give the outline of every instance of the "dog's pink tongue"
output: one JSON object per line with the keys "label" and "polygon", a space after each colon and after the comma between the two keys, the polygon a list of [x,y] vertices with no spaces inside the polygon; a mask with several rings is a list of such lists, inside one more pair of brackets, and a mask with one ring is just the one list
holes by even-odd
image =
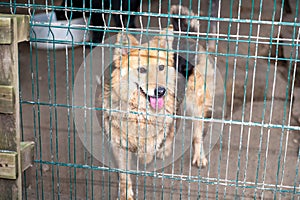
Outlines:
{"label": "dog's pink tongue", "polygon": [[159,109],[163,108],[164,104],[164,99],[162,97],[158,98],[154,97],[150,97],[150,104],[153,109],[156,109],[156,105],[158,109]]}

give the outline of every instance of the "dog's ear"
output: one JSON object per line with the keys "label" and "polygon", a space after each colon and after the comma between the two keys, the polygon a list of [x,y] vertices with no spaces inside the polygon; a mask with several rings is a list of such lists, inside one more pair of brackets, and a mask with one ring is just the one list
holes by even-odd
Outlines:
{"label": "dog's ear", "polygon": [[176,17],[172,17],[171,20],[172,23],[175,31],[186,32],[199,32],[200,28],[200,24],[198,20],[194,19],[182,18],[179,17],[182,16],[196,16],[193,12],[186,7],[179,5],[173,5],[171,8],[171,14],[174,15],[179,15]]}
{"label": "dog's ear", "polygon": [[172,49],[173,42],[174,38],[173,27],[171,24],[170,26],[162,31],[161,31],[159,36],[155,36],[150,42],[150,46],[159,47],[159,48],[168,49]]}
{"label": "dog's ear", "polygon": [[115,51],[114,55],[118,57],[120,56],[129,54],[130,48],[133,46],[138,46],[139,44],[138,40],[137,40],[133,35],[122,32],[119,32],[117,36],[116,46],[121,46],[115,48]]}
{"label": "dog's ear", "polygon": [[114,54],[113,58],[115,65],[116,68],[119,68],[121,63],[120,62],[122,56],[124,56],[129,55],[130,49],[131,51],[132,46],[138,46],[139,44],[138,40],[133,36],[133,35],[122,32],[119,32],[117,35],[117,39],[115,44],[116,46],[115,51],[114,49]]}

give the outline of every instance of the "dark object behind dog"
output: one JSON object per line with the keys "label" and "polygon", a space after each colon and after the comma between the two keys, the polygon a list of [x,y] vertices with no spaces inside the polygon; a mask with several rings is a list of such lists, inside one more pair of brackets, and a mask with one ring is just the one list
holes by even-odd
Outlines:
{"label": "dark object behind dog", "polygon": [[292,12],[289,0],[284,0],[284,11],[289,14],[292,13]]}
{"label": "dark object behind dog", "polygon": [[[104,21],[103,16],[101,12],[89,12],[89,8],[94,9],[108,9],[112,10],[133,11],[137,11],[140,5],[140,0],[102,0],[104,1],[96,0],[92,0],[90,5],[90,0],[63,0],[61,6],[65,7],[66,6],[72,8],[80,9],[85,8],[84,12],[86,15],[91,17],[91,24],[94,26],[100,26],[98,27],[104,26]],[[119,15],[113,14],[114,22],[115,20],[116,27],[122,27],[122,20],[124,26],[127,27],[127,23],[129,28],[135,28],[135,15]],[[72,19],[78,18],[84,16],[83,11],[70,11],[60,10],[56,10],[55,12],[58,20],[66,20],[66,13],[68,18],[72,17]],[[103,38],[103,31],[100,27],[99,30],[93,31],[92,42],[97,43],[102,42]]]}

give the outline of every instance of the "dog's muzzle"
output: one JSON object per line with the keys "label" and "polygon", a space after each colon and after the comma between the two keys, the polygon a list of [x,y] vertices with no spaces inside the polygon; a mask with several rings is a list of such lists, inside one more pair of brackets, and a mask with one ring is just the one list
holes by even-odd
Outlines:
{"label": "dog's muzzle", "polygon": [[163,98],[166,92],[166,89],[164,87],[158,86],[158,87],[154,89],[154,96],[149,96],[149,98],[150,106],[154,109],[162,109],[164,106],[164,98]]}
{"label": "dog's muzzle", "polygon": [[164,96],[166,93],[166,88],[165,88],[161,86],[157,86],[154,90],[154,95],[148,95],[136,82],[136,84],[138,88],[145,97],[149,99],[148,100],[150,104],[151,107],[156,110],[157,109],[159,110],[163,108],[164,106]]}

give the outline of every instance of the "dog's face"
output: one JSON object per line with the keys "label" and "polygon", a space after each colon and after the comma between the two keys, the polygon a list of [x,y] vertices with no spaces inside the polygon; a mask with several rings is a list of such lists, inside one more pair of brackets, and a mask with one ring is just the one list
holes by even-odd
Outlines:
{"label": "dog's face", "polygon": [[[115,53],[116,67],[120,70],[118,74],[122,89],[121,90],[126,91],[127,98],[135,95],[139,95],[140,103],[144,99],[152,109],[157,110],[164,108],[168,95],[175,95],[176,76],[176,72],[173,66],[173,53],[166,50],[171,49],[173,40],[170,38],[155,37],[148,43],[141,46],[137,40],[131,35],[125,35],[125,37],[119,34],[118,43],[122,44],[119,40],[123,40],[123,44],[128,46],[126,48],[116,49]],[[128,45],[136,48],[130,49],[129,50]],[[139,45],[142,49],[136,49]],[[161,49],[156,51],[154,48]],[[150,50],[147,50],[149,46]]]}

